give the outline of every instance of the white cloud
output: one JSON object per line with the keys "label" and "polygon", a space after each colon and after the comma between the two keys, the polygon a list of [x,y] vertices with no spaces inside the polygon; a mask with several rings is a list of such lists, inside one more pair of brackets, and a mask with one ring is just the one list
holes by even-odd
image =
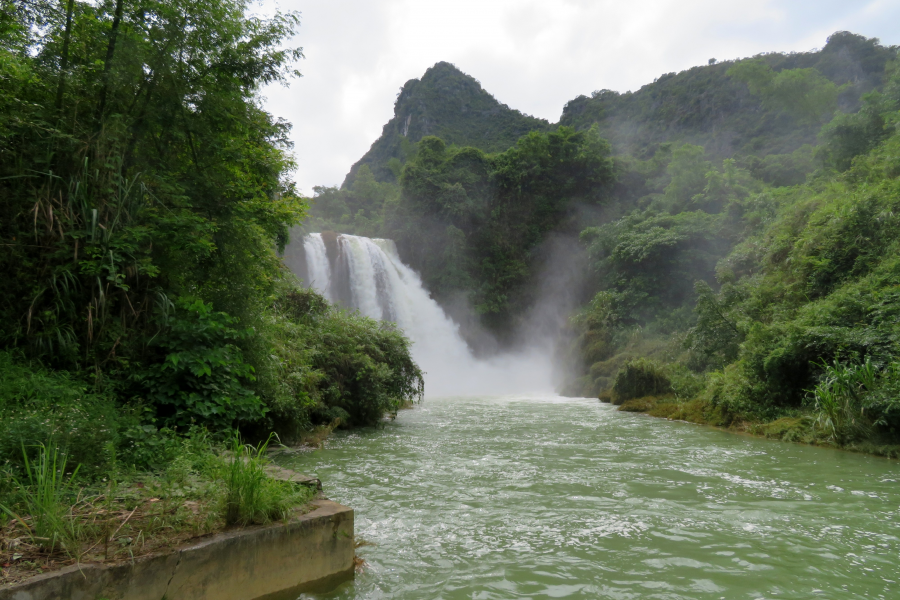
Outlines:
{"label": "white cloud", "polygon": [[[766,0],[738,3],[713,0],[449,0],[281,0],[280,9],[302,11],[302,27],[294,43],[304,47],[306,58],[299,66],[305,77],[294,81],[288,89],[273,87],[265,91],[269,111],[292,122],[298,168],[296,179],[302,191],[309,193],[313,185],[339,185],[351,165],[366,152],[392,114],[396,93],[408,79],[420,77],[428,67],[443,59],[476,78],[500,101],[527,113],[556,122],[566,101],[602,87],[622,91],[638,88],[662,74],[706,63],[709,58],[726,59],[749,56],[766,51],[802,51],[823,46],[828,34],[845,29],[893,44],[900,43],[900,32],[890,24],[900,22],[900,0],[874,0],[850,3],[843,0]],[[275,2],[263,0],[263,11],[271,11]]]}

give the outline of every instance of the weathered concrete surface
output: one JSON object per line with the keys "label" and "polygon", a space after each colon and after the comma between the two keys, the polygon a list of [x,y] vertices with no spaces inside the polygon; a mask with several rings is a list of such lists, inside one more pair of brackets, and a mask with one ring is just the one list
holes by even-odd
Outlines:
{"label": "weathered concrete surface", "polygon": [[317,478],[313,478],[302,474],[292,470],[286,469],[274,464],[270,464],[265,467],[266,474],[273,479],[281,481],[285,481],[296,485],[305,486],[318,491],[322,491],[322,482]]}
{"label": "weathered concrete surface", "polygon": [[90,564],[70,567],[33,578],[23,583],[0,587],[0,600],[163,600],[252,600],[274,596],[286,590],[302,589],[304,585],[329,578],[353,575],[353,510],[327,500],[317,500],[315,510],[287,524],[279,524],[218,534],[196,544],[180,548],[168,554],[141,558],[132,563],[111,566]]}

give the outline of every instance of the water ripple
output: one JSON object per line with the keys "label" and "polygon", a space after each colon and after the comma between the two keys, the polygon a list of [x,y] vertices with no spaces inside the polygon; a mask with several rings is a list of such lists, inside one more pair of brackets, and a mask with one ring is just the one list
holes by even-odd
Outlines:
{"label": "water ripple", "polygon": [[324,598],[594,598],[633,599],[900,598],[900,468],[896,462],[822,449],[738,436],[702,427],[621,413],[594,400],[518,396],[511,397],[431,399],[379,430],[336,435],[327,449],[290,458],[294,467],[321,477],[329,497],[355,507],[357,536],[373,544],[357,551],[368,563],[366,572]]}

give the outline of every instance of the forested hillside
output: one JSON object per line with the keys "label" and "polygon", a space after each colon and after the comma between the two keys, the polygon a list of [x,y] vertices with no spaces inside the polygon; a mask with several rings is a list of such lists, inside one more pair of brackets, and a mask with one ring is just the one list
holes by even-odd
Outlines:
{"label": "forested hillside", "polygon": [[[690,143],[703,146],[708,156],[722,159],[736,156],[762,156],[791,153],[805,144],[815,144],[818,131],[836,107],[843,112],[854,112],[859,108],[862,95],[882,85],[885,64],[895,56],[892,50],[854,34],[839,32],[830,36],[821,51],[788,54],[773,52],[760,55],[753,61],[710,61],[709,65],[695,67],[679,73],[667,73],[636,91],[623,93],[607,90],[594,91],[590,97],[580,96],[565,105],[559,124],[583,129],[597,122],[602,136],[611,142],[616,153],[648,158],[662,142]],[[759,75],[765,77],[767,68],[773,75],[785,73],[773,81],[768,94],[754,94]],[[730,76],[728,71],[738,63],[745,69],[744,76]]]}

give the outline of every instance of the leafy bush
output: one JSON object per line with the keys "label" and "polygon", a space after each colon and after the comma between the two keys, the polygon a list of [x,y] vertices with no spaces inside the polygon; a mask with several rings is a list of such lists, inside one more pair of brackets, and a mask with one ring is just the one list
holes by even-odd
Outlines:
{"label": "leafy bush", "polygon": [[250,330],[236,328],[238,320],[222,312],[215,312],[211,305],[199,299],[185,299],[180,301],[174,316],[168,318],[165,329],[152,343],[151,350],[159,356],[159,361],[151,361],[131,376],[147,399],[155,405],[163,422],[168,425],[186,427],[194,423],[209,426],[217,430],[228,429],[237,422],[258,420],[266,413],[262,402],[246,385],[254,379],[254,368],[245,361],[238,343],[254,333]]}
{"label": "leafy bush", "polygon": [[394,414],[401,407],[420,398],[423,384],[422,374],[410,355],[410,342],[391,325],[333,307],[313,289],[298,288],[285,281],[267,312],[263,334],[272,343],[272,356],[277,365],[278,384],[266,400],[269,412],[266,419],[258,423],[259,438],[274,430],[286,441],[302,439],[312,425],[370,426],[378,424],[384,416]]}
{"label": "leafy bush", "polygon": [[622,367],[616,375],[612,390],[613,392],[614,404],[620,404],[630,399],[668,394],[672,392],[672,382],[664,370],[663,366],[657,362],[644,358],[639,358],[628,362]]}
{"label": "leafy bush", "polygon": [[144,471],[160,471],[164,469],[178,456],[182,443],[182,439],[172,428],[159,428],[152,423],[152,419],[147,418],[142,422],[136,423],[121,431],[118,450],[116,457],[119,467],[127,470]]}

